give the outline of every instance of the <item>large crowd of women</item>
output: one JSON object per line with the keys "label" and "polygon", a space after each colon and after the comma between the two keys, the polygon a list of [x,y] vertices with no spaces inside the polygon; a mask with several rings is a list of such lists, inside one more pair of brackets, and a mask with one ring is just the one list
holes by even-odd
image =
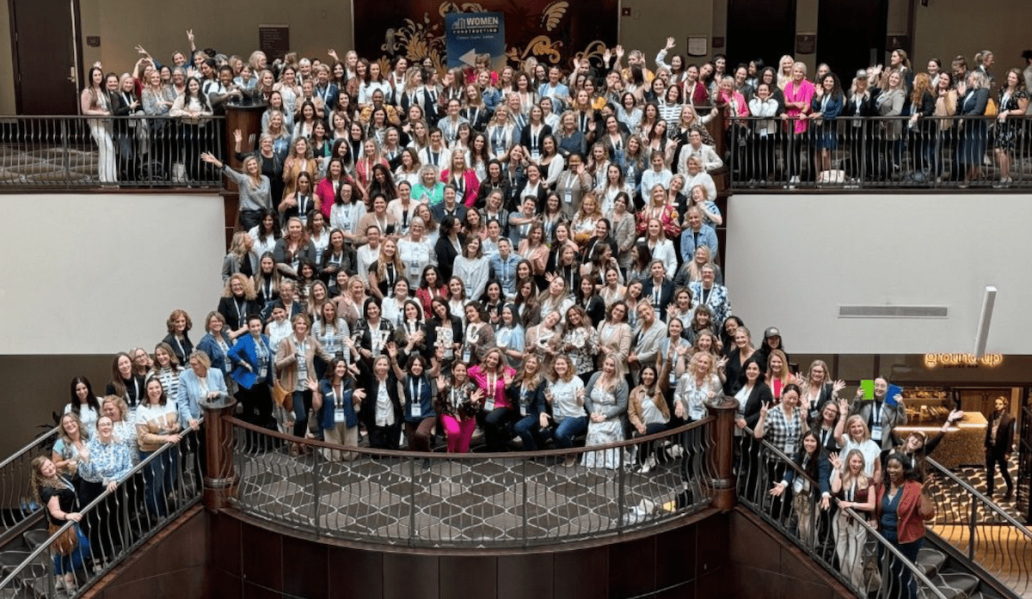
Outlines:
{"label": "large crowd of women", "polygon": [[[104,73],[99,64],[91,68],[80,99],[83,115],[152,117],[149,122],[89,118],[90,131],[99,148],[99,182],[110,184],[137,172],[148,151],[166,173],[195,180],[208,173],[195,158],[213,136],[203,133],[211,117],[231,102],[266,103],[255,159],[271,186],[267,207],[278,210],[302,172],[311,174],[313,184],[328,177],[335,183],[317,194],[322,205],[333,205],[341,178],[353,182],[355,197],[368,205],[377,191],[396,195],[399,182],[408,181],[417,199],[441,201],[439,182],[455,184],[463,205],[483,207],[482,183],[493,189],[505,182],[505,209],[518,211],[524,184],[543,209],[547,192],[558,192],[562,210],[573,219],[586,191],[596,195],[606,216],[620,190],[645,204],[657,182],[669,191],[672,175],[682,175],[680,192],[690,199],[695,185],[702,185],[710,202],[716,190],[697,175],[711,173],[727,162],[742,181],[843,182],[848,178],[886,180],[911,176],[969,182],[992,177],[1000,187],[1011,183],[1014,162],[1029,157],[1028,91],[1032,81],[1032,50],[1022,54],[1024,65],[995,74],[993,52],[983,50],[969,60],[960,54],[947,65],[932,56],[924,69],[912,67],[906,51],[894,49],[887,64],[838,75],[823,63],[809,79],[807,65],[786,54],[768,65],[761,59],[730,66],[721,54],[701,66],[676,53],[674,38],[668,38],[651,71],[641,50],[627,53],[618,45],[598,59],[575,61],[571,70],[529,59],[521,67],[492,71],[486,56],[475,67],[437,72],[430,60],[369,61],[349,51],[342,60],[331,50],[327,61],[289,56],[272,64],[261,51],[244,58],[200,51],[173,54],[171,64],[162,64],[145,52],[130,74]],[[728,151],[722,157],[712,150],[713,136],[703,125],[723,110]],[[423,185],[424,167],[432,167],[436,179]],[[658,152],[663,166],[648,175]],[[688,160],[694,156],[701,162],[693,171]],[[175,117],[175,132],[164,117]],[[339,157],[339,173],[329,165]],[[610,179],[609,165],[620,167]]]}
{"label": "large crowd of women", "polygon": [[[811,83],[804,64],[784,56],[774,69],[758,60],[729,70],[721,57],[700,67],[673,53],[672,38],[658,54],[654,73],[640,51],[606,50],[601,65],[577,60],[571,72],[536,62],[493,72],[483,56],[475,68],[440,71],[400,56],[390,66],[349,53],[324,62],[290,56],[271,65],[261,51],[247,58],[176,54],[170,67],[144,58],[130,80],[146,115],[190,111],[199,85],[201,107],[245,96],[268,105],[256,140],[233,131],[240,169],[206,152],[196,160],[219,168],[240,187],[239,227],[223,263],[224,292],[203,320],[203,336],[193,345],[191,318],[178,309],[168,320],[168,336],[150,352],[138,348],[116,357],[103,408],[83,380],[62,426],[68,440],[52,458],[59,473],[93,450],[85,440],[102,414],[137,457],[199,424],[201,400],[235,395],[247,422],[298,437],[318,437],[342,447],[327,458],[353,461],[356,446],[429,452],[443,436],[448,451],[589,447],[659,432],[705,417],[706,403],[721,394],[735,399],[741,433],[767,439],[821,481],[817,493],[836,496],[841,504],[882,514],[883,531],[896,530],[901,546],[914,540],[908,518],[927,515],[905,481],[910,457],[923,451],[925,438],[894,439],[891,429],[907,421],[902,404],[880,379],[874,401],[846,401],[823,361],[793,374],[778,328],[767,327],[758,343],[732,308],[718,262],[721,254],[715,228],[723,224],[712,173],[725,165],[707,123],[716,115],[770,117],[753,123],[756,141],[793,139],[842,115],[895,115],[912,106],[912,121],[935,114],[982,114],[988,101],[991,53],[969,72],[959,58],[948,71],[929,60],[928,73],[913,73],[903,51],[894,51],[889,68],[858,73],[848,93],[825,67]],[[998,136],[1007,132],[1006,119],[1026,111],[1025,81],[1012,69],[1000,84]],[[856,577],[857,532],[843,525],[839,538],[844,573]],[[629,464],[644,474],[668,456],[646,447]],[[583,466],[614,469],[619,462],[614,452],[587,452]],[[99,72],[83,95],[84,109],[102,104]],[[99,475],[82,471],[87,495],[118,474]],[[799,495],[805,491],[790,474],[773,491]],[[963,153],[977,175],[985,148]],[[148,502],[160,495],[160,472],[148,483]],[[788,167],[797,178],[804,158],[794,151]],[[809,162],[825,165],[831,140]],[[130,410],[136,426],[121,426]]]}

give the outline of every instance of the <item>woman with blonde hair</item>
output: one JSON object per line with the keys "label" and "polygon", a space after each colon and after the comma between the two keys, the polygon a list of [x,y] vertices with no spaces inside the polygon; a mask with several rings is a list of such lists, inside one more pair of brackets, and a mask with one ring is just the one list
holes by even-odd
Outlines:
{"label": "woman with blonde hair", "polygon": [[223,261],[222,276],[223,283],[227,283],[231,275],[240,274],[251,276],[257,270],[254,257],[251,252],[253,240],[245,229],[237,232],[233,235],[230,248]]}
{"label": "woman with blonde hair", "polygon": [[915,164],[915,170],[925,174],[931,173],[933,169],[936,131],[937,129],[935,121],[929,118],[935,114],[936,104],[936,99],[933,93],[931,77],[926,73],[917,73],[913,81],[913,88],[910,93],[911,115],[909,124],[913,147],[918,148],[917,156],[914,160]]}
{"label": "woman with blonde hair", "polygon": [[720,268],[712,262],[712,256],[710,248],[707,245],[701,244],[696,247],[693,255],[693,259],[686,262],[680,267],[674,278],[675,285],[682,286],[687,286],[691,283],[702,281],[702,268],[708,265],[712,267],[714,271],[714,281],[718,286],[723,284],[722,274]]}
{"label": "woman with blonde hair", "polygon": [[801,156],[804,151],[803,139],[808,129],[808,116],[812,109],[812,101],[816,91],[814,85],[806,79],[807,67],[805,63],[797,62],[792,66],[791,77],[783,86],[786,112],[781,116],[785,121],[786,136],[787,172],[789,176],[788,187],[791,188],[800,181],[801,166]]}
{"label": "woman with blonde hair", "polygon": [[[895,170],[902,167],[902,120],[895,118],[901,114],[906,100],[905,84],[901,72],[894,70],[888,70],[882,74],[881,91],[874,102],[877,115],[884,118],[877,124],[880,132],[881,158],[882,162],[878,167],[878,174],[885,179],[890,178]],[[891,157],[891,163],[884,162]]]}
{"label": "woman with blonde hair", "polygon": [[[841,447],[840,453],[847,455],[853,450],[857,450],[863,455],[865,464],[864,471],[865,475],[873,478],[874,484],[880,484],[882,476],[882,467],[880,457],[881,449],[880,445],[871,439],[871,434],[863,417],[857,414],[844,418],[840,416],[835,429],[835,440]],[[839,401],[840,415],[849,413],[849,401],[842,397]]]}
{"label": "woman with blonde hair", "polygon": [[[59,591],[63,590],[68,596],[74,595],[77,590],[75,571],[84,569],[86,559],[91,553],[89,540],[80,528],[79,523],[84,516],[77,511],[77,494],[73,483],[60,474],[53,461],[43,456],[38,456],[31,461],[31,485],[33,497],[38,505],[45,506],[50,529],[64,526],[68,522],[73,522],[72,529],[76,542],[67,555],[55,550],[53,556],[54,572],[62,577],[57,580],[56,586]],[[63,535],[58,541],[62,543],[65,539]]]}
{"label": "woman with blonde hair", "polygon": [[263,211],[273,208],[271,194],[271,183],[268,177],[262,173],[260,165],[256,156],[250,155],[243,159],[241,172],[234,170],[210,153],[202,153],[200,159],[221,169],[223,174],[238,186],[239,192],[239,218],[241,229],[246,232],[260,225]]}
{"label": "woman with blonde hair", "polygon": [[273,254],[277,268],[283,271],[286,276],[295,277],[299,275],[304,257],[307,253],[310,245],[305,228],[300,218],[295,216],[288,219],[285,224],[286,235],[277,241]]}
{"label": "woman with blonde hair", "polygon": [[580,209],[572,220],[570,227],[572,231],[574,240],[579,246],[583,247],[592,236],[595,230],[596,224],[604,216],[601,212],[598,199],[595,194],[590,192],[584,194],[581,203]]}
{"label": "woman with blonde hair", "polygon": [[397,242],[388,238],[381,245],[378,259],[371,265],[368,275],[370,294],[382,301],[383,297],[393,295],[394,285],[397,280],[406,278],[406,269],[397,247]]}
{"label": "woman with blonde hair", "polygon": [[[850,516],[844,510],[853,509],[861,519],[866,520],[872,518],[875,505],[875,485],[873,480],[865,474],[867,462],[862,452],[855,448],[838,454],[831,454],[829,458],[833,467],[830,478],[830,488],[839,508],[833,524],[834,536],[836,540],[836,550],[841,572],[861,595],[866,596],[863,560],[867,536],[866,529],[857,519]],[[842,460],[839,455],[846,456]]]}
{"label": "woman with blonde hair", "polygon": [[313,153],[308,139],[304,137],[298,137],[292,144],[290,153],[284,161],[283,174],[284,187],[283,196],[277,200],[283,200],[295,193],[297,186],[297,179],[302,172],[308,173],[309,181],[314,181],[318,171],[318,162],[313,157]]}
{"label": "woman with blonde hair", "polygon": [[795,60],[791,55],[783,55],[779,60],[777,74],[777,85],[783,92],[786,85],[792,80],[793,71]]}
{"label": "woman with blonde hair", "polygon": [[653,220],[659,220],[666,238],[677,239],[681,233],[681,228],[679,224],[678,212],[675,206],[667,203],[667,193],[662,184],[657,183],[650,191],[648,205],[637,214],[637,230],[640,235],[647,233],[649,222]]}
{"label": "woman with blonde hair", "polygon": [[[968,118],[961,119],[961,133],[957,149],[956,164],[965,169],[965,185],[970,182],[979,178],[987,144],[988,124],[984,118],[990,97],[989,82],[983,71],[975,70],[967,74],[965,80],[957,82],[957,92],[959,96],[956,115]],[[960,168],[954,176],[959,177]]]}
{"label": "woman with blonde hair", "polygon": [[765,365],[765,376],[767,385],[771,388],[775,402],[780,401],[781,392],[790,384],[794,383],[795,379],[791,372],[787,356],[781,349],[773,349],[770,352]]}
{"label": "woman with blonde hair", "polygon": [[73,412],[69,412],[62,415],[59,426],[59,434],[51,453],[51,459],[59,471],[66,475],[78,486],[78,466],[84,455],[88,455],[86,445],[92,435],[85,429],[79,416]]}
{"label": "woman with blonde hair", "polygon": [[[293,395],[293,436],[304,439],[308,429],[308,413],[312,409],[314,395],[319,388],[315,365],[315,356],[319,357],[328,363],[334,359],[334,355],[329,354],[318,340],[310,335],[310,326],[307,314],[297,314],[292,319],[293,334],[280,342],[275,359],[275,365],[278,383]],[[301,447],[296,445],[292,447],[291,455],[296,455]]]}

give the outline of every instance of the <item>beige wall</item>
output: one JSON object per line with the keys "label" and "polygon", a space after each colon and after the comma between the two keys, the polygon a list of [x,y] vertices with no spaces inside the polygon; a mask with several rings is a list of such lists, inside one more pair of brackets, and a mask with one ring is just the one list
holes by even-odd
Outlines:
{"label": "beige wall", "polygon": [[[323,56],[329,46],[341,52],[353,46],[350,19],[351,2],[307,1],[302,8],[289,3],[260,0],[228,0],[221,2],[187,0],[176,5],[176,10],[156,11],[151,3],[128,0],[81,0],[82,36],[101,36],[101,48],[82,47],[86,66],[99,59],[107,68],[127,72],[139,57],[132,48],[139,43],[160,60],[169,61],[172,51],[188,49],[185,30],[193,27],[199,47],[211,46],[228,53],[247,54],[258,46],[257,29],[259,24],[289,24],[293,48],[308,56]],[[988,48],[996,52],[997,72],[1020,64],[1019,52],[1032,45],[1027,33],[1032,17],[1032,4],[1024,0],[997,0],[991,7],[966,0],[933,0],[927,8],[915,3],[914,56],[919,67],[932,55],[947,61],[956,53],[963,53],[970,61],[976,51]],[[689,35],[726,36],[727,0],[623,0],[622,6],[632,9],[632,17],[620,17],[620,40],[624,47],[643,49],[650,63],[668,35],[676,37],[681,51]],[[0,115],[15,112],[13,88],[8,0],[0,0]],[[797,32],[817,32],[817,0],[797,0]],[[888,33],[906,33],[909,0],[889,0]],[[801,56],[804,62],[813,63],[815,56]]]}
{"label": "beige wall", "polygon": [[[216,307],[221,290],[221,266],[225,251],[223,232],[223,200],[217,195],[115,195],[41,194],[37,195],[5,195],[0,203],[0,221],[6,224],[7,233],[0,237],[0,255],[19,257],[5,261],[0,286],[0,355],[114,354],[136,345],[152,347],[167,334],[165,323],[173,308],[186,309],[194,322],[193,341],[203,336],[203,317]],[[45,207],[46,219],[41,219],[41,207]]]}
{"label": "beige wall", "polygon": [[928,7],[916,6],[915,25],[915,55],[919,63],[913,66],[923,71],[929,57],[939,57],[947,69],[955,54],[962,54],[973,68],[973,56],[978,52],[987,49],[993,51],[995,60],[993,70],[999,84],[1001,75],[1009,68],[1026,66],[1020,56],[1021,52],[1032,47],[1032,38],[1029,26],[1032,21],[1032,3],[1025,0],[1001,0],[990,3],[961,0],[931,0]]}
{"label": "beige wall", "polygon": [[134,0],[81,0],[83,36],[100,35],[101,48],[84,48],[85,65],[100,59],[106,67],[122,71],[129,70],[139,57],[133,49],[139,43],[161,62],[170,62],[172,51],[189,51],[185,30],[193,28],[198,48],[213,47],[223,53],[246,55],[258,48],[258,25],[263,24],[290,25],[291,48],[307,56],[325,57],[326,50],[332,47],[342,53],[353,45],[350,21],[351,3],[326,0],[308,0],[301,5],[288,2],[229,0],[214,2],[191,0],[174,4],[176,9],[156,11],[153,4]]}
{"label": "beige wall", "polygon": [[704,36],[708,38],[707,48],[712,51],[710,44],[713,33],[713,5],[711,0],[685,0],[674,2],[667,0],[622,0],[621,7],[631,10],[632,16],[620,16],[620,42],[626,50],[637,49],[643,51],[650,69],[655,69],[654,59],[659,50],[663,48],[667,37],[674,37],[676,41],[676,53],[686,54],[688,36]]}
{"label": "beige wall", "polygon": [[[734,313],[742,317],[755,335],[771,324],[779,327],[791,352],[839,354],[913,354],[972,351],[985,287],[992,284],[999,288],[986,351],[1007,354],[1032,354],[1032,321],[1028,317],[1028,298],[1032,296],[1032,283],[1023,259],[1032,253],[1032,241],[1025,230],[1032,219],[1032,198],[1029,194],[885,195],[761,195],[737,194],[728,201],[728,284]],[[838,318],[839,305],[911,306],[916,305],[946,305],[950,311],[947,319]]]}
{"label": "beige wall", "polygon": [[11,30],[8,0],[0,0],[0,114],[14,114],[16,110],[13,75],[13,57],[10,30]]}

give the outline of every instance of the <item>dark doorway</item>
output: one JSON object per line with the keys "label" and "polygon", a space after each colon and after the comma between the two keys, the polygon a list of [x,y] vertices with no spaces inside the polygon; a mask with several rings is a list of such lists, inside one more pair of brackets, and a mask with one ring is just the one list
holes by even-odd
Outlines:
{"label": "dark doorway", "polygon": [[81,55],[78,51],[79,27],[79,0],[9,0],[15,75],[16,107],[20,115],[73,115],[78,113],[78,89],[81,76]]}
{"label": "dark doorway", "polygon": [[796,25],[796,0],[730,0],[728,4],[727,39],[727,65],[729,73],[737,64],[745,64],[758,58],[762,59],[766,65],[773,65],[776,69],[779,58],[784,55],[795,55],[794,48]]}
{"label": "dark doorway", "polygon": [[839,75],[844,87],[848,87],[857,70],[884,61],[888,5],[887,0],[820,0],[819,5],[817,41],[817,63],[827,63],[833,72]]}

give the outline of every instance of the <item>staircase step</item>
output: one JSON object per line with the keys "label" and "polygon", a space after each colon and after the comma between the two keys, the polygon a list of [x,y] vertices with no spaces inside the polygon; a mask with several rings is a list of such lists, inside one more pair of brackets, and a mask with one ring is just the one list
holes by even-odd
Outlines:
{"label": "staircase step", "polygon": [[925,547],[920,549],[917,557],[916,564],[922,568],[922,572],[929,578],[939,572],[946,560],[945,554],[930,548]]}
{"label": "staircase step", "polygon": [[35,595],[28,590],[23,588],[17,589],[12,589],[8,588],[6,589],[0,590],[0,599],[35,599]]}
{"label": "staircase step", "polygon": [[49,532],[45,529],[33,529],[35,530],[30,530],[24,533],[23,537],[31,550],[34,550],[44,543],[49,539]]}
{"label": "staircase step", "polygon": [[975,594],[981,581],[976,576],[962,573],[943,573],[929,578],[938,590],[944,594],[947,598],[968,599]]}
{"label": "staircase step", "polygon": [[0,553],[0,567],[17,566],[26,560],[29,556],[31,552],[23,551],[4,551]]}

